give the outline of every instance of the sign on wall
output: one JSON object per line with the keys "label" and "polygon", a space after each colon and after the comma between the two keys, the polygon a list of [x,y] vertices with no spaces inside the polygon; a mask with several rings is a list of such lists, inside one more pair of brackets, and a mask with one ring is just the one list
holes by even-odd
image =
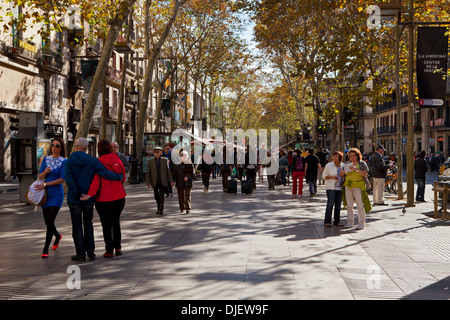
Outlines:
{"label": "sign on wall", "polygon": [[416,67],[419,99],[419,105],[422,107],[434,107],[443,106],[445,101],[447,85],[447,70],[448,48],[448,39],[447,28],[443,27],[419,27],[418,30]]}

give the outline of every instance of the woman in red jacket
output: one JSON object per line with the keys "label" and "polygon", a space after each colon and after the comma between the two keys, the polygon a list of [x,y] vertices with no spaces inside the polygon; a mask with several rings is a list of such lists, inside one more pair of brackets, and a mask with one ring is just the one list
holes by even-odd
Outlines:
{"label": "woman in red jacket", "polygon": [[111,143],[107,140],[101,140],[98,144],[99,161],[108,169],[115,173],[120,174],[124,177],[122,181],[114,181],[105,179],[96,174],[91,184],[88,194],[81,197],[81,200],[85,201],[94,196],[96,197],[95,207],[100,217],[102,226],[106,252],[104,253],[104,257],[109,258],[114,257],[114,248],[116,255],[122,255],[121,244],[121,235],[120,216],[125,205],[125,198],[126,194],[123,185],[126,178],[126,174],[123,164],[120,159],[112,150]]}

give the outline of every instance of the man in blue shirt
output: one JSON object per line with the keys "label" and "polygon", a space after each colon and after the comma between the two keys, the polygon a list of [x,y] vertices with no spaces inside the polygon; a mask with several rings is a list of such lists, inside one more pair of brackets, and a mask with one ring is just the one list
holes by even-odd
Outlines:
{"label": "man in blue shirt", "polygon": [[90,259],[95,258],[94,249],[95,251],[94,233],[92,221],[93,217],[93,209],[95,200],[95,196],[86,201],[80,201],[82,195],[87,194],[91,183],[96,173],[108,180],[122,181],[123,176],[112,172],[105,167],[99,160],[87,154],[88,142],[86,138],[79,138],[74,146],[76,150],[70,156],[66,162],[65,169],[65,181],[68,186],[67,202],[70,210],[72,224],[73,238],[76,250],[76,255],[72,256],[72,260],[79,261],[86,261],[86,254]]}

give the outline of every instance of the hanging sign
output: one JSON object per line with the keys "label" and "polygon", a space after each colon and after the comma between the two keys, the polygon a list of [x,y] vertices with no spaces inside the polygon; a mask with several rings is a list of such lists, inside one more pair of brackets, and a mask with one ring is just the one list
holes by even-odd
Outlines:
{"label": "hanging sign", "polygon": [[419,104],[422,107],[434,107],[443,106],[445,101],[447,85],[447,76],[448,42],[447,28],[443,27],[418,27],[417,52],[417,58],[416,63]]}

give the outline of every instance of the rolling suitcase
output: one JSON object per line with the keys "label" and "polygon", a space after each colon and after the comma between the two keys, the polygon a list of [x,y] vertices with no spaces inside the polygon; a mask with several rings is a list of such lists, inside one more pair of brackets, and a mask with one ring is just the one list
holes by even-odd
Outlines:
{"label": "rolling suitcase", "polygon": [[233,179],[229,179],[227,183],[227,193],[237,193],[237,180]]}
{"label": "rolling suitcase", "polygon": [[280,185],[284,184],[282,182],[281,174],[279,171],[276,175],[275,180],[275,185]]}
{"label": "rolling suitcase", "polygon": [[244,179],[241,183],[241,190],[242,194],[251,194],[253,189],[252,186],[251,181],[245,180]]}

